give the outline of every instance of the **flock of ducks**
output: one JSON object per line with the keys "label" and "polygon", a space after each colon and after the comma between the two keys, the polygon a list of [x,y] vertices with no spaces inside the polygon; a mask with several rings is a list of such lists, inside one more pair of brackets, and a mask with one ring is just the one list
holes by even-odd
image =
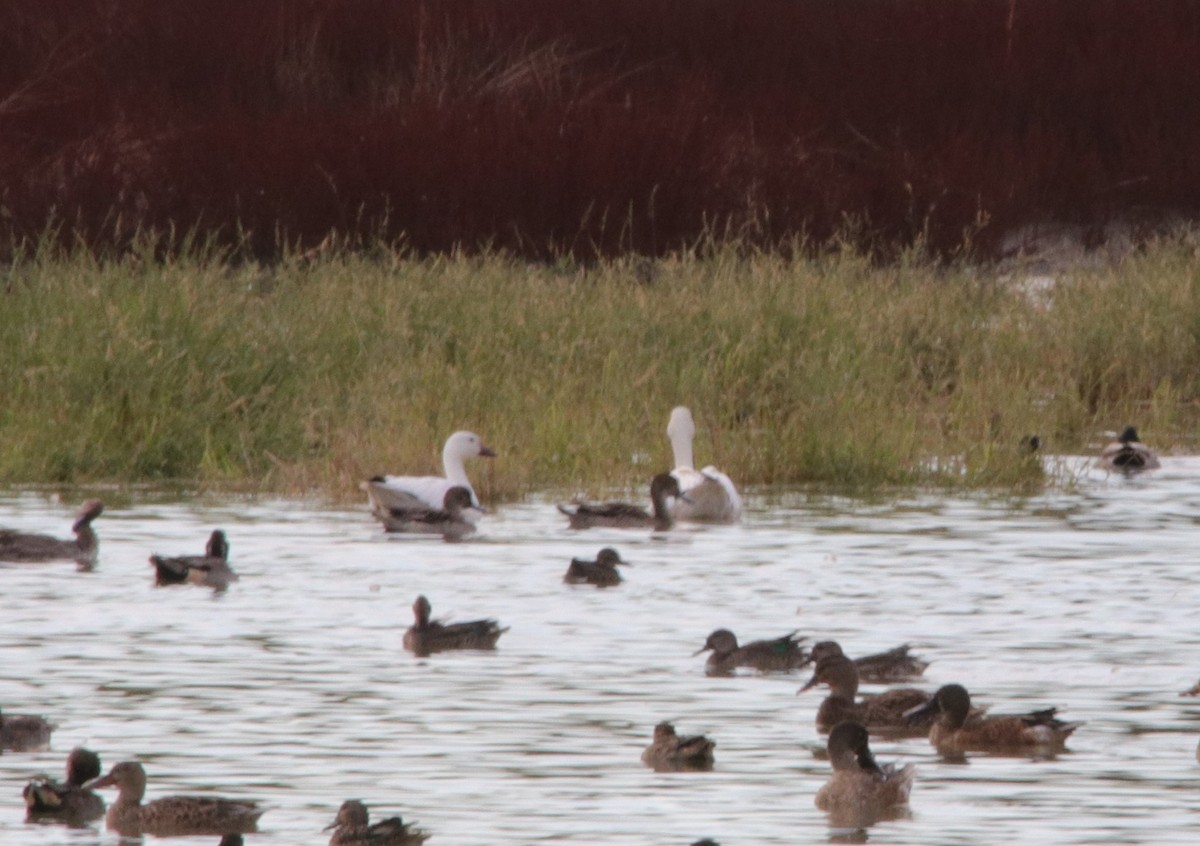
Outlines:
{"label": "flock of ducks", "polygon": [[[709,652],[704,669],[711,675],[730,675],[740,668],[785,673],[813,665],[813,674],[797,693],[823,685],[830,691],[816,713],[816,730],[825,735],[832,776],[816,795],[815,804],[837,825],[863,827],[904,814],[916,774],[913,765],[878,764],[869,747],[869,736],[926,737],[943,756],[960,756],[969,751],[1041,756],[1059,753],[1080,723],[1058,720],[1055,708],[1014,715],[991,715],[974,705],[965,687],[950,683],[933,692],[911,687],[892,688],[874,696],[858,697],[859,682],[894,684],[919,678],[929,663],[911,654],[908,644],[852,660],[835,641],[822,641],[806,650],[797,632],[741,645],[732,630],[716,629],[694,655]],[[148,777],[137,761],[120,762],[102,776],[99,756],[79,747],[68,755],[65,782],[39,775],[23,791],[29,819],[82,825],[105,815],[107,827],[123,836],[221,835],[221,846],[237,846],[266,810],[253,801],[206,796],[170,796],[143,803]],[[677,521],[731,523],[739,521],[744,506],[732,479],[712,466],[694,470],[692,447],[696,427],[688,408],[674,408],[667,429],[676,465],[672,472],[655,475],[650,484],[651,509],[627,502],[581,503],[558,506],[573,528],[605,527],[667,530]],[[376,476],[363,483],[372,513],[389,532],[433,533],[455,540],[473,532],[483,508],[466,474],[467,459],[496,456],[477,434],[461,430],[448,437],[443,450],[444,476]],[[0,529],[0,561],[23,563],[73,559],[82,567],[94,566],[99,546],[92,523],[103,511],[103,502],[92,498],[79,507],[70,540]],[[423,594],[413,602],[414,623],[403,635],[403,646],[418,656],[459,649],[493,649],[506,628],[489,619],[450,624],[431,619],[432,605]],[[190,584],[222,591],[238,578],[229,565],[229,544],[223,530],[213,530],[202,556],[150,556],[156,586]],[[366,805],[350,799],[342,804],[331,826],[330,846],[416,846],[431,836],[398,816],[371,824]],[[703,736],[680,736],[669,721],[658,723],[641,761],[658,771],[705,770],[713,767],[715,742]],[[0,750],[22,752],[48,748],[53,725],[39,716],[0,713]],[[1099,463],[1107,469],[1128,473],[1160,467],[1159,459],[1130,425],[1102,451]],[[605,547],[594,560],[572,559],[564,576],[565,583],[613,587],[623,580],[617,568],[628,564],[613,547]],[[118,798],[107,808],[95,789],[116,788]],[[1199,683],[1183,695],[1200,694]],[[706,839],[693,845],[717,846]]]}

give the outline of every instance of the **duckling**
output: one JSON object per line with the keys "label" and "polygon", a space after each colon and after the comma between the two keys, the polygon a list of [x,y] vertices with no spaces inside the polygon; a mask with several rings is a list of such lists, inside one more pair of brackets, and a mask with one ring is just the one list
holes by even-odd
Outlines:
{"label": "duckling", "polygon": [[577,529],[597,527],[620,528],[651,528],[661,532],[670,529],[674,521],[669,503],[670,498],[682,497],[678,480],[670,474],[663,473],[652,477],[650,488],[653,513],[648,512],[640,506],[624,502],[588,503],[576,503],[574,511],[561,504],[556,508],[569,519],[570,528]]}
{"label": "duckling", "polygon": [[45,776],[39,776],[29,781],[22,791],[27,810],[27,821],[49,821],[60,820],[75,826],[81,826],[89,821],[104,816],[105,804],[103,798],[82,786],[87,782],[100,776],[101,768],[99,756],[85,748],[77,747],[68,756],[66,764],[66,782],[59,783]]}
{"label": "duckling", "polygon": [[[864,656],[853,660],[858,672],[860,682],[886,684],[907,681],[922,675],[930,663],[909,654],[910,644],[903,644],[883,652]],[[818,661],[824,657],[833,655],[844,656],[844,652],[836,641],[822,641],[813,645],[811,652],[811,660]]]}
{"label": "duckling", "polygon": [[835,826],[861,828],[901,814],[907,805],[916,770],[910,763],[898,769],[895,764],[878,765],[869,747],[867,729],[857,722],[845,721],[835,726],[829,734],[827,748],[834,775],[816,794],[815,803],[818,809],[828,812]]}
{"label": "duckling", "polygon": [[0,530],[0,561],[23,563],[34,563],[61,560],[74,560],[82,567],[89,567],[95,564],[98,553],[99,544],[97,536],[91,525],[92,521],[103,512],[104,504],[100,499],[90,499],[83,503],[77,513],[72,528],[76,538],[69,540],[59,539],[51,536],[18,532],[14,530]]}
{"label": "duckling", "polygon": [[474,508],[471,491],[464,486],[456,485],[445,491],[442,509],[391,507],[377,513],[387,532],[402,533],[441,534],[448,538],[460,538],[475,531],[476,526],[473,520],[466,517],[464,511]]}
{"label": "duckling", "polygon": [[655,726],[653,741],[643,752],[642,761],[657,771],[708,770],[712,769],[714,759],[713,752],[715,742],[701,735],[681,737],[677,735],[674,726],[669,722],[661,722]]}
{"label": "duckling", "polygon": [[501,628],[493,618],[460,623],[446,624],[430,620],[431,605],[426,597],[422,595],[417,598],[412,606],[416,622],[404,633],[403,646],[422,658],[439,651],[462,649],[474,649],[485,650],[494,649],[498,639],[509,627]]}
{"label": "duckling", "polygon": [[365,804],[356,800],[347,800],[342,804],[333,823],[324,830],[334,830],[328,846],[419,846],[432,835],[395,816],[373,824],[369,824],[369,812]]}
{"label": "duckling", "polygon": [[5,714],[0,710],[0,750],[20,752],[42,751],[49,747],[51,733],[57,727],[40,716],[19,714]]}
{"label": "duckling", "polygon": [[707,650],[713,651],[706,661],[706,674],[711,675],[729,675],[738,667],[751,667],[761,672],[787,672],[802,666],[811,660],[800,644],[805,638],[798,638],[795,631],[773,640],[757,640],[740,647],[734,633],[726,629],[717,629],[710,634],[701,648],[693,653],[693,657]]}
{"label": "duckling", "polygon": [[935,720],[929,733],[930,742],[943,754],[956,755],[969,751],[1024,753],[1031,751],[1062,752],[1068,738],[1082,723],[1068,723],[1056,718],[1057,709],[1049,708],[1024,714],[987,716],[971,713],[971,700],[966,688],[957,684],[949,684],[940,688],[928,702],[909,711],[907,716],[911,719],[924,721],[933,716]]}
{"label": "duckling", "polygon": [[628,566],[628,562],[624,561],[616,550],[610,547],[606,547],[600,550],[595,560],[573,559],[569,565],[563,580],[565,583],[574,584],[588,583],[601,587],[617,586],[622,580],[622,576],[617,569],[617,565]]}
{"label": "duckling", "polygon": [[191,584],[212,588],[217,591],[223,591],[240,577],[228,566],[229,545],[223,530],[217,529],[212,532],[206,546],[206,553],[202,556],[188,556],[166,557],[152,554],[149,560],[155,568],[155,582],[157,586],[180,584]]}
{"label": "duckling", "polygon": [[830,693],[820,706],[816,715],[817,728],[822,733],[826,733],[839,723],[849,721],[865,725],[869,731],[904,736],[924,736],[932,722],[931,716],[923,724],[906,717],[906,713],[928,702],[932,694],[913,688],[896,688],[856,701],[859,682],[857,669],[853,661],[841,654],[828,654],[817,662],[813,677],[798,691],[801,693],[819,684],[829,684]]}
{"label": "duckling", "polygon": [[254,801],[204,796],[167,796],[142,805],[146,784],[146,774],[140,762],[129,761],[116,764],[106,776],[85,783],[84,787],[91,789],[116,786],[119,797],[108,810],[106,817],[107,828],[125,837],[136,837],[146,834],[162,837],[193,835],[247,833],[256,831],[258,818],[266,811]]}
{"label": "duckling", "polygon": [[1129,473],[1158,468],[1160,464],[1157,453],[1141,442],[1134,426],[1127,426],[1115,440],[1104,447],[1098,463],[1107,469]]}

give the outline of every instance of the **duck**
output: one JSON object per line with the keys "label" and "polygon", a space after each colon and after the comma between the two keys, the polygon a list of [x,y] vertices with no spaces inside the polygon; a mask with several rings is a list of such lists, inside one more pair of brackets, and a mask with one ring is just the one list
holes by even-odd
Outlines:
{"label": "duck", "polygon": [[[464,430],[455,432],[445,442],[442,455],[444,476],[411,476],[377,475],[362,483],[375,516],[385,522],[395,507],[402,510],[425,509],[444,509],[446,492],[453,486],[465,487],[471,493],[471,505],[482,512],[482,507],[466,473],[465,460],[476,457],[495,457],[496,453],[476,433]],[[470,520],[470,511],[463,514]]]}
{"label": "duck", "polygon": [[387,532],[396,533],[440,534],[448,538],[460,538],[475,531],[476,525],[464,512],[473,508],[472,493],[467,487],[456,485],[446,489],[441,509],[388,507],[386,514],[378,514]]}
{"label": "duck", "polygon": [[256,801],[206,796],[167,796],[142,805],[147,781],[145,770],[138,761],[127,761],[116,764],[106,775],[88,782],[83,786],[88,789],[117,787],[118,798],[109,808],[106,815],[106,827],[124,837],[136,837],[146,834],[162,837],[193,835],[218,835],[250,833],[256,831],[258,818],[266,811]]}
{"label": "duck", "polygon": [[915,776],[915,768],[911,763],[898,768],[895,764],[878,764],[869,747],[869,733],[863,725],[854,721],[843,721],[833,727],[826,743],[833,774],[817,793],[814,800],[817,808],[828,813],[834,826],[862,828],[884,819],[890,819],[903,814],[906,809]]}
{"label": "duck", "polygon": [[231,583],[239,580],[238,575],[228,566],[229,546],[225,533],[217,528],[210,535],[204,555],[168,557],[152,554],[149,559],[155,570],[155,585],[160,586],[182,584],[191,584],[212,588],[217,591],[225,591]]}
{"label": "duck", "polygon": [[670,722],[663,721],[655,726],[652,743],[643,751],[642,762],[658,771],[709,770],[713,767],[715,742],[702,735],[690,736],[678,736],[674,727]]}
{"label": "duck", "polygon": [[39,776],[29,781],[22,791],[27,810],[27,821],[54,821],[59,820],[78,826],[103,816],[105,812],[105,803],[102,797],[82,786],[87,782],[101,776],[101,763],[98,754],[79,746],[71,751],[66,761],[66,781],[59,783],[46,776]]}
{"label": "duck", "polygon": [[6,714],[0,711],[0,749],[16,752],[26,752],[43,751],[48,749],[52,732],[56,726],[40,716],[19,714]]}
{"label": "duck", "polygon": [[932,717],[934,721],[929,733],[930,743],[944,755],[959,755],[968,751],[1025,753],[1029,751],[1052,752],[1064,751],[1067,739],[1083,723],[1058,720],[1056,707],[1015,715],[986,716],[978,712],[972,713],[971,699],[967,690],[961,684],[947,684],[938,689],[929,702],[914,708],[908,713],[910,719],[923,721]]}
{"label": "duck", "polygon": [[678,481],[682,496],[672,504],[672,514],[676,520],[715,523],[737,523],[741,518],[743,507],[741,498],[730,477],[710,465],[698,471],[694,467],[692,444],[697,430],[690,410],[682,405],[672,409],[667,429],[667,435],[673,450],[675,466],[671,473]]}
{"label": "duck", "polygon": [[651,528],[661,532],[670,529],[675,521],[671,511],[670,498],[682,498],[678,479],[668,472],[653,476],[650,486],[652,512],[648,512],[641,506],[629,503],[612,501],[603,503],[576,503],[573,511],[569,506],[557,505],[558,510],[568,518],[570,529],[581,529],[598,527],[617,528]]}
{"label": "duck", "polygon": [[855,663],[844,655],[828,654],[817,661],[814,674],[798,692],[802,693],[819,684],[830,686],[830,694],[819,707],[816,716],[817,729],[822,733],[827,733],[839,723],[850,720],[864,725],[872,732],[900,736],[924,736],[933,720],[932,715],[923,721],[914,720],[906,715],[913,710],[928,703],[933,694],[914,688],[895,688],[856,701],[859,677]]}
{"label": "duck", "polygon": [[1119,471],[1129,473],[1158,468],[1161,466],[1156,452],[1141,442],[1135,427],[1127,425],[1116,440],[1103,447],[1098,464],[1111,471]]}
{"label": "duck", "polygon": [[104,504],[100,499],[89,499],[78,509],[72,528],[76,538],[68,540],[45,535],[24,533],[13,530],[0,530],[0,561],[19,563],[37,563],[61,560],[73,560],[82,565],[93,565],[98,555],[99,543],[97,535],[91,525],[93,520],[103,512]]}
{"label": "duck", "polygon": [[[861,657],[853,660],[857,670],[860,682],[883,684],[888,684],[910,680],[921,676],[930,663],[910,654],[910,644],[903,644],[889,650]],[[842,649],[836,641],[822,641],[813,645],[811,652],[811,661],[817,661],[828,656],[844,656]]]}
{"label": "duck", "polygon": [[341,806],[333,823],[326,827],[325,831],[334,830],[328,846],[419,846],[432,835],[416,827],[411,823],[405,823],[399,815],[373,824],[369,824],[369,811],[365,804],[357,800],[347,800]]}
{"label": "duck", "polygon": [[737,667],[750,667],[762,672],[787,672],[803,666],[809,662],[809,655],[800,644],[805,638],[798,638],[795,631],[771,640],[758,640],[739,646],[736,635],[728,629],[717,629],[710,634],[701,648],[693,653],[693,657],[707,651],[712,650],[706,662],[706,674],[711,675],[730,675]]}
{"label": "duck", "polygon": [[509,627],[501,628],[495,619],[485,619],[459,623],[445,624],[430,619],[431,605],[425,596],[419,595],[412,606],[415,618],[415,624],[407,629],[403,637],[403,647],[422,657],[440,651],[464,649],[489,650],[494,648],[498,639]]}
{"label": "duck", "polygon": [[605,547],[599,551],[595,560],[572,558],[565,575],[563,581],[570,584],[591,584],[600,587],[610,587],[618,585],[623,579],[617,568],[618,565],[628,566],[628,562],[624,561],[613,547]]}

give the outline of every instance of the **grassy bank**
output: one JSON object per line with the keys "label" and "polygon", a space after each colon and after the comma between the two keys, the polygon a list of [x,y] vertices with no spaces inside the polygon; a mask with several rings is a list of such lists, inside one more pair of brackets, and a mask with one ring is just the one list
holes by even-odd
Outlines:
{"label": "grassy bank", "polygon": [[382,0],[55,0],[5,0],[0,11],[0,255],[59,220],[65,237],[98,247],[125,246],[138,229],[201,228],[272,259],[285,243],[319,244],[332,230],[349,237],[401,239],[419,253],[495,247],[520,256],[666,255],[716,229],[768,249],[801,235],[823,242],[845,228],[847,218],[862,222],[863,244],[956,249],[968,231],[985,254],[1020,224],[1050,220],[1097,226],[1114,220],[1200,215],[1200,73],[1200,5],[1188,0],[881,0],[869,3],[773,0],[744,4],[698,0],[462,0],[453,3]]}
{"label": "grassy bank", "polygon": [[596,492],[610,483],[636,485],[671,461],[663,430],[672,405],[689,404],[698,418],[697,461],[714,461],[744,484],[802,482],[863,486],[906,484],[1019,486],[1040,483],[1015,447],[1022,435],[1039,432],[1055,453],[1092,449],[1108,431],[1132,421],[1155,446],[1191,449],[1200,388],[1200,296],[1195,257],[1200,240],[1193,232],[1155,245],[1119,265],[1064,275],[1048,301],[987,270],[932,265],[914,257],[883,269],[849,250],[799,262],[731,247],[695,257],[549,266],[499,256],[416,259],[380,248],[262,266],[234,265],[196,248],[162,265],[153,243],[117,262],[44,248],[19,260],[5,275],[0,326],[0,479],[3,483],[186,480],[256,489],[357,496],[356,482],[372,473],[438,469],[441,441],[456,428],[476,429],[501,455],[476,471],[487,497],[510,497],[548,486]]}

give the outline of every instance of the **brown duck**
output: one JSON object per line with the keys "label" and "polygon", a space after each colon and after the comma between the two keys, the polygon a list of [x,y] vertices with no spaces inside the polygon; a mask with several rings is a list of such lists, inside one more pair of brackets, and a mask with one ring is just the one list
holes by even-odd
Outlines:
{"label": "brown duck", "polygon": [[48,821],[60,820],[74,826],[80,826],[105,814],[105,804],[103,798],[82,786],[88,781],[101,775],[100,757],[95,753],[78,746],[68,756],[66,764],[66,782],[57,782],[46,776],[39,776],[28,782],[23,791],[27,812],[27,820]]}
{"label": "brown duck", "polygon": [[693,657],[711,649],[711,653],[706,662],[706,674],[711,675],[730,675],[737,667],[750,667],[762,672],[787,672],[807,664],[810,659],[808,654],[799,644],[805,639],[796,637],[796,631],[772,640],[759,640],[740,646],[734,633],[726,629],[717,629],[710,634],[701,648],[693,653]]}
{"label": "brown duck", "polygon": [[369,824],[369,812],[365,804],[356,800],[346,800],[339,809],[334,823],[327,827],[325,831],[334,830],[328,846],[419,846],[432,835],[395,816],[373,824]]}
{"label": "brown duck", "polygon": [[835,826],[862,828],[882,820],[901,816],[906,809],[915,774],[912,764],[898,768],[893,764],[878,765],[869,747],[867,729],[856,721],[838,723],[831,731],[827,743],[828,754],[833,770],[832,778],[816,793],[815,802],[817,808],[827,812]]}
{"label": "brown duck", "polygon": [[564,576],[563,582],[570,584],[590,584],[600,587],[610,587],[618,585],[623,579],[616,566],[629,566],[612,547],[605,547],[598,552],[596,560],[572,559]]}
{"label": "brown duck", "polygon": [[[910,654],[910,645],[904,644],[886,651],[853,659],[859,676],[859,681],[865,683],[888,684],[910,680],[921,676],[930,663]],[[822,641],[813,645],[811,652],[812,662],[828,656],[844,656],[842,649],[836,641]]]}
{"label": "brown duck", "polygon": [[830,695],[821,703],[816,716],[817,729],[822,733],[826,733],[839,723],[847,721],[857,722],[867,727],[871,732],[902,736],[925,736],[933,719],[932,715],[923,722],[909,719],[905,713],[925,704],[931,699],[932,694],[915,688],[895,688],[876,695],[864,697],[860,702],[856,699],[859,682],[857,669],[853,661],[843,655],[828,655],[818,661],[812,678],[800,689],[801,693],[819,684],[830,686]]}
{"label": "brown duck", "polygon": [[415,601],[412,607],[416,621],[403,635],[403,647],[420,656],[426,656],[433,653],[447,650],[470,649],[485,650],[494,648],[498,639],[508,628],[501,628],[494,619],[488,619],[448,624],[430,619],[431,606],[427,598],[421,594]]}
{"label": "brown duck", "polygon": [[977,751],[1021,754],[1062,751],[1068,738],[1083,723],[1062,721],[1056,718],[1057,709],[1049,708],[1017,715],[1002,715],[986,716],[972,709],[969,693],[962,685],[951,684],[940,687],[928,703],[910,710],[909,717],[915,720],[935,719],[928,735],[931,743],[943,754],[956,755],[969,751]]}
{"label": "brown duck", "polygon": [[49,747],[51,733],[57,727],[40,716],[19,714],[6,714],[0,711],[0,750],[20,752],[42,751]]}
{"label": "brown duck", "polygon": [[140,762],[119,762],[104,776],[89,782],[84,786],[92,789],[116,786],[119,798],[109,807],[106,817],[107,828],[128,838],[147,834],[163,837],[193,835],[220,835],[256,832],[258,818],[265,812],[254,801],[205,796],[170,796],[142,804],[146,786],[146,774]]}
{"label": "brown duck", "polygon": [[218,529],[212,532],[206,546],[205,554],[201,556],[188,556],[166,557],[152,554],[149,559],[155,568],[155,583],[159,586],[181,584],[190,584],[212,588],[218,591],[225,591],[231,582],[238,580],[239,576],[228,566],[229,545],[223,531]]}
{"label": "brown duck", "polygon": [[460,538],[477,530],[474,521],[465,516],[464,511],[474,508],[471,490],[463,486],[452,486],[445,492],[442,509],[391,506],[376,513],[382,521],[386,531],[394,533],[439,534],[449,538]]}
{"label": "brown duck", "polygon": [[657,474],[651,481],[650,492],[653,512],[647,512],[643,507],[625,502],[585,503],[576,503],[573,512],[569,506],[557,505],[558,510],[568,517],[570,528],[579,529],[598,527],[621,528],[651,528],[661,531],[671,528],[673,521],[670,507],[669,498],[682,498],[678,480],[669,473]]}
{"label": "brown duck", "polygon": [[98,553],[99,544],[97,536],[91,526],[92,521],[103,512],[103,502],[98,499],[89,499],[78,510],[72,529],[76,538],[65,540],[46,535],[23,533],[12,530],[0,530],[0,561],[24,563],[34,563],[61,560],[73,560],[82,566],[94,566]]}
{"label": "brown duck", "polygon": [[643,752],[641,761],[658,771],[709,770],[713,767],[715,742],[702,735],[692,736],[678,736],[673,725],[669,722],[661,722],[655,726],[653,741]]}

